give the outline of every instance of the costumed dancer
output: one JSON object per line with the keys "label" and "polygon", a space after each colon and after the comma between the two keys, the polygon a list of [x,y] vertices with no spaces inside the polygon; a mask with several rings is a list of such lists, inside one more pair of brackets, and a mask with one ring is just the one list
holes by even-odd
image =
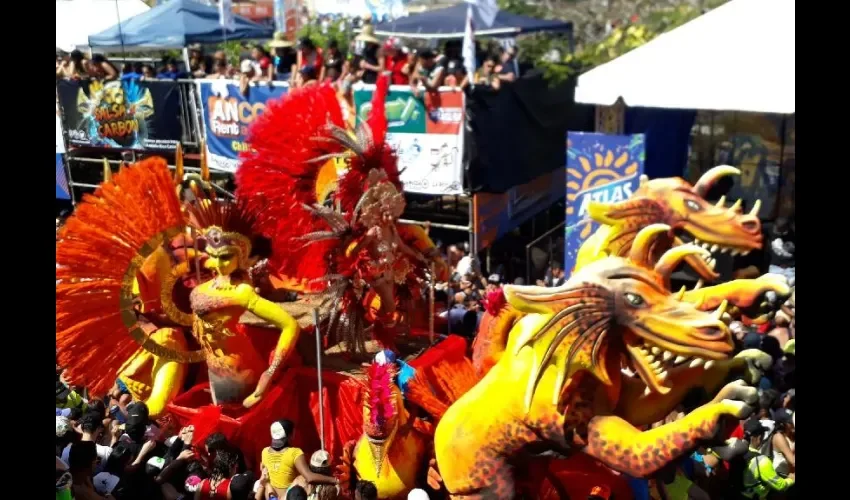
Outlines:
{"label": "costumed dancer", "polygon": [[249,140],[253,150],[245,154],[236,175],[239,195],[257,215],[258,231],[272,241],[273,255],[269,263],[273,272],[301,283],[304,292],[326,292],[334,297],[328,333],[338,342],[342,340],[349,351],[364,352],[369,308],[377,309],[372,326],[374,337],[385,346],[393,347],[398,315],[399,289],[409,289],[412,296],[421,295],[429,279],[429,260],[437,256],[432,243],[424,253],[411,247],[403,236],[410,233],[398,223],[405,206],[395,153],[386,140],[387,130],[384,102],[388,89],[388,79],[383,77],[375,89],[371,114],[353,133],[346,128],[335,92],[329,85],[300,89],[269,105],[251,128]]}
{"label": "costumed dancer", "polygon": [[[297,322],[277,305],[262,298],[255,292],[246,272],[251,261],[251,215],[242,204],[217,200],[202,199],[190,206],[186,219],[164,159],[152,158],[120,171],[112,180],[101,185],[93,195],[87,195],[60,232],[57,249],[57,345],[59,362],[67,367],[66,376],[70,382],[87,386],[95,393],[103,393],[112,386],[120,369],[140,345],[163,361],[186,363],[206,361],[210,372],[210,390],[216,404],[238,403],[250,408],[263,398],[272,380],[293,349],[299,332]],[[208,257],[205,266],[216,273],[216,278],[197,287],[192,291],[193,334],[201,349],[190,351],[159,344],[143,327],[144,320],[134,300],[133,283],[141,266],[162,244],[185,232],[188,222],[206,240]],[[274,325],[281,333],[270,364],[265,364],[248,339],[235,328],[239,316],[247,310]]]}

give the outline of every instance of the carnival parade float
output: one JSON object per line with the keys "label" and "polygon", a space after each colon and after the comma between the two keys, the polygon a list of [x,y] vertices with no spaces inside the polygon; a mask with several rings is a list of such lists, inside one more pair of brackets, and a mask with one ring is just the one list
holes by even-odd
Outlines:
{"label": "carnival parade float", "polygon": [[[576,273],[558,288],[508,286],[489,296],[474,346],[453,335],[434,343],[428,321],[417,321],[413,311],[433,307],[428,293],[434,282],[446,280],[448,269],[424,229],[399,223],[405,204],[395,153],[388,144],[384,102],[389,84],[386,77],[379,81],[368,118],[353,129],[345,125],[336,94],[329,85],[300,89],[271,104],[250,130],[251,151],[242,156],[234,198],[216,195],[204,169],[200,175],[184,175],[179,154],[174,175],[161,158],[151,158],[121,169],[81,202],[60,232],[57,244],[57,351],[67,379],[101,395],[119,383],[167,426],[196,425],[196,442],[215,430],[225,433],[255,466],[272,422],[285,417],[296,423],[295,447],[328,450],[347,494],[358,478],[375,482],[381,498],[403,498],[416,486],[455,498],[579,498],[601,483],[624,499],[630,495],[621,474],[644,478],[706,440],[716,438],[724,416],[743,418],[751,412],[757,393],[742,382],[726,383],[729,373],[765,370],[772,360],[759,351],[744,351],[732,359],[732,340],[726,325],[735,314],[755,314],[765,293],[789,294],[785,281],[775,275],[716,284],[712,252],[745,253],[762,246],[758,209],[744,215],[739,204],[707,203],[705,193],[719,177],[737,173],[730,167],[716,167],[693,186],[680,179],[645,180],[632,198],[618,204],[591,206],[590,215],[603,225],[581,250]],[[660,420],[696,386],[713,398],[680,421],[644,431],[644,427]],[[671,290],[670,274],[683,261],[704,279],[695,290]]]}

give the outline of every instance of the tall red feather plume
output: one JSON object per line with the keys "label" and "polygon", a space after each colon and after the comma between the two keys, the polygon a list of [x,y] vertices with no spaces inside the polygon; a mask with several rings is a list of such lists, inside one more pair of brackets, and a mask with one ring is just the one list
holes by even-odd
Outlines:
{"label": "tall red feather plume", "polygon": [[65,374],[71,383],[84,385],[95,394],[103,393],[112,386],[121,367],[140,347],[131,337],[121,317],[122,307],[120,297],[125,275],[142,247],[158,234],[184,224],[182,212],[166,162],[161,158],[149,158],[113,175],[112,182],[103,183],[93,195],[86,195],[61,230],[56,248],[56,341],[59,364],[67,368]]}
{"label": "tall red feather plume", "polygon": [[369,391],[369,401],[371,409],[370,415],[371,425],[376,428],[382,428],[394,416],[395,412],[392,388],[393,382],[392,380],[393,376],[392,365],[388,363],[380,364],[374,361],[369,367],[367,371]]}
{"label": "tall red feather plume", "polygon": [[378,81],[373,95],[371,112],[365,123],[360,123],[361,127],[366,126],[371,130],[372,144],[364,153],[362,157],[353,157],[349,164],[349,171],[339,180],[338,194],[343,210],[347,212],[353,210],[366,188],[366,182],[369,171],[373,169],[383,170],[386,174],[389,181],[393,183],[400,192],[403,187],[399,175],[397,155],[390,145],[385,142],[388,128],[385,110],[385,102],[389,88],[389,76],[383,75]]}
{"label": "tall red feather plume", "polygon": [[328,268],[326,257],[333,242],[317,242],[310,245],[309,251],[304,251],[304,242],[296,239],[310,232],[327,230],[327,224],[304,209],[303,205],[316,204],[315,185],[322,162],[311,162],[316,158],[332,152],[342,152],[342,146],[333,143],[316,141],[328,124],[344,127],[341,109],[335,91],[328,85],[294,90],[280,100],[270,102],[265,111],[250,128],[248,140],[253,150],[242,154],[240,166],[236,173],[238,199],[244,198],[249,210],[258,214],[256,231],[271,240],[273,251],[269,264],[281,275],[310,280],[324,276]]}
{"label": "tall red feather plume", "polygon": [[485,311],[494,317],[508,304],[503,290],[500,288],[495,290],[488,292],[483,302],[484,302]]}

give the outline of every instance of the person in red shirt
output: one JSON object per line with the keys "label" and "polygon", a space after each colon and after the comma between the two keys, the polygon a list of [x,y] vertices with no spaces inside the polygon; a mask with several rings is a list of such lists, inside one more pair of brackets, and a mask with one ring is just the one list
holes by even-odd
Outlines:
{"label": "person in red shirt", "polygon": [[254,46],[251,51],[251,56],[255,66],[255,70],[258,76],[258,80],[274,80],[274,70],[271,58],[265,49],[260,46]]}
{"label": "person in red shirt", "polygon": [[384,42],[383,48],[384,60],[382,66],[391,72],[391,84],[396,85],[405,85],[409,84],[410,76],[412,65],[408,54],[404,51],[400,42],[397,38],[391,37]]}
{"label": "person in red shirt", "polygon": [[323,57],[321,50],[315,46],[314,42],[309,37],[305,37],[300,39],[298,43],[297,64],[299,70],[309,66],[315,68],[317,73],[320,71],[324,64]]}

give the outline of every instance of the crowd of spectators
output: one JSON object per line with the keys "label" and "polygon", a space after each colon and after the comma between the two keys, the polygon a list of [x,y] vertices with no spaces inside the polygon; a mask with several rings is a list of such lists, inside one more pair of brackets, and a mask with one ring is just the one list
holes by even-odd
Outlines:
{"label": "crowd of spectators", "polygon": [[174,58],[165,57],[159,63],[127,62],[120,68],[100,53],[88,58],[78,49],[68,53],[56,50],[56,77],[69,79],[132,80],[205,78],[239,80],[245,93],[251,85],[284,80],[294,87],[308,86],[320,82],[329,82],[345,93],[356,83],[375,83],[379,74],[386,72],[394,85],[411,85],[416,92],[432,91],[442,86],[465,88],[471,84],[498,89],[503,83],[515,81],[519,74],[516,48],[512,46],[491,52],[479,51],[477,72],[469,76],[463,64],[460,41],[447,41],[441,51],[430,46],[412,47],[393,37],[378,39],[371,24],[365,24],[347,47],[340,46],[338,39],[330,39],[324,47],[317,46],[311,38],[305,37],[295,42],[287,40],[283,33],[277,33],[268,44],[246,45],[238,59],[230,57],[222,49],[206,55],[202,46],[194,45],[189,48],[189,67]]}

